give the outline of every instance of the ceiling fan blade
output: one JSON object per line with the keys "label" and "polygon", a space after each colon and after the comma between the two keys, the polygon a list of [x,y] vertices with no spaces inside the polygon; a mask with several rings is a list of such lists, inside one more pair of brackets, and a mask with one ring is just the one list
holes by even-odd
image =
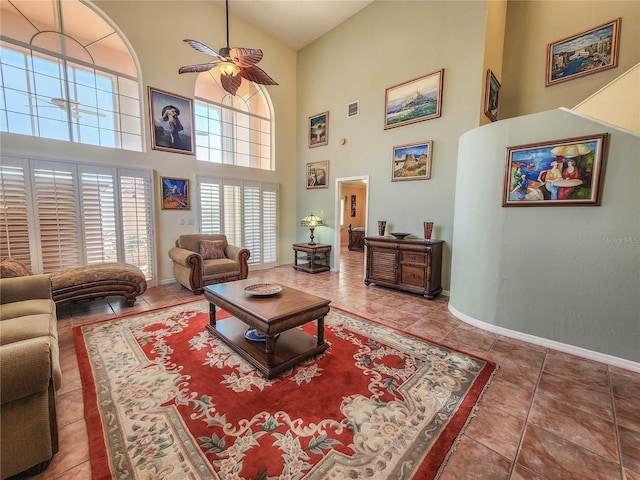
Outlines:
{"label": "ceiling fan blade", "polygon": [[223,89],[232,95],[235,95],[243,79],[239,76],[233,76],[221,74],[220,78]]}
{"label": "ceiling fan blade", "polygon": [[185,73],[194,73],[207,71],[219,65],[220,62],[211,62],[213,63],[208,63],[193,65],[191,65],[180,67],[179,72],[180,74]]}
{"label": "ceiling fan blade", "polygon": [[263,57],[263,53],[261,49],[251,49],[235,47],[230,49],[229,54],[230,59],[237,65],[243,68],[249,67],[254,65],[258,63]]}
{"label": "ceiling fan blade", "polygon": [[238,76],[246,79],[252,82],[265,85],[278,85],[278,83],[274,80],[263,70],[254,65],[249,67],[241,69],[241,70],[238,74]]}
{"label": "ceiling fan blade", "polygon": [[189,44],[193,48],[198,51],[218,58],[222,60],[225,60],[223,56],[222,56],[217,52],[206,45],[198,41],[190,39],[184,39],[183,41]]}

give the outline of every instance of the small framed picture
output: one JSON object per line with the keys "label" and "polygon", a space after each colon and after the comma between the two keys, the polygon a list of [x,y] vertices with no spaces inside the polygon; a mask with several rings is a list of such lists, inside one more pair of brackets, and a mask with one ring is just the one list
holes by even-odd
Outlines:
{"label": "small framed picture", "polygon": [[493,121],[498,121],[499,98],[500,88],[501,86],[497,79],[490,69],[487,72],[484,108],[484,112],[487,117]]}
{"label": "small framed picture", "polygon": [[546,86],[550,86],[590,74],[617,67],[621,17],[614,20],[585,31],[548,44],[547,53]]}
{"label": "small framed picture", "polygon": [[320,162],[306,163],[306,189],[328,188],[328,167],[329,161],[322,161]]}
{"label": "small framed picture", "polygon": [[177,178],[161,177],[162,209],[165,210],[190,210],[189,191],[189,180]]}
{"label": "small framed picture", "polygon": [[418,78],[386,89],[385,94],[385,124],[383,128],[388,129],[440,117],[442,109],[442,95],[444,68]]}
{"label": "small framed picture", "polygon": [[539,143],[507,147],[503,194],[503,206],[574,206],[585,205],[596,206],[601,204],[601,190],[604,172],[605,152],[608,133],[556,140]]}
{"label": "small framed picture", "polygon": [[191,99],[156,89],[148,86],[150,118],[151,138],[152,149],[184,154],[194,155],[193,107]]}
{"label": "small framed picture", "polygon": [[432,141],[418,143],[393,147],[392,170],[392,181],[423,180],[430,179],[431,171],[431,164],[433,145]]}
{"label": "small framed picture", "polygon": [[309,117],[308,146],[311,148],[326,145],[328,144],[329,111]]}

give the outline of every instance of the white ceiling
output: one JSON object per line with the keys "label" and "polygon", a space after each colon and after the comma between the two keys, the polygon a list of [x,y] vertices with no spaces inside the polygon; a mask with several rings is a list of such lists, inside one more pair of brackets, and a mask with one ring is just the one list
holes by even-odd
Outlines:
{"label": "white ceiling", "polygon": [[[230,14],[248,23],[269,35],[279,40],[295,50],[299,50],[335,27],[371,3],[374,0],[229,0],[229,7]],[[224,10],[226,3],[222,0],[214,0],[214,3]]]}

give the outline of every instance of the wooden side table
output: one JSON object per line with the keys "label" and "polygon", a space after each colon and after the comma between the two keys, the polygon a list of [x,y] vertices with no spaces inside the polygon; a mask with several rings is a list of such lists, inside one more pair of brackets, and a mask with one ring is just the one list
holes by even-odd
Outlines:
{"label": "wooden side table", "polygon": [[300,243],[296,244],[293,244],[294,256],[294,269],[310,273],[316,273],[330,270],[330,257],[331,245],[319,244],[310,245],[307,243]]}

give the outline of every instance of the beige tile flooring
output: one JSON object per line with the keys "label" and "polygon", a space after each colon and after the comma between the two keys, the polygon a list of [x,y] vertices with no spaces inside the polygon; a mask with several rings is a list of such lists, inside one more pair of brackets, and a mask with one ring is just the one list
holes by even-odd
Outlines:
{"label": "beige tile flooring", "polygon": [[[571,479],[640,480],[640,374],[588,360],[484,331],[465,324],[447,311],[447,297],[441,296],[431,301],[417,296],[363,284],[363,252],[350,252],[342,248],[340,272],[325,272],[312,275],[295,271],[290,265],[252,273],[252,277],[278,282],[331,299],[333,304],[456,348],[494,360],[500,368],[479,404],[479,408],[467,428],[441,476],[442,480],[479,479],[503,479],[532,480]],[[148,289],[130,309],[117,296],[58,308],[63,385],[58,394],[59,408],[60,450],[47,470],[34,478],[43,479],[91,479],[86,426],[83,415],[82,392],[71,327],[79,324],[172,304],[195,297],[177,283]]]}

